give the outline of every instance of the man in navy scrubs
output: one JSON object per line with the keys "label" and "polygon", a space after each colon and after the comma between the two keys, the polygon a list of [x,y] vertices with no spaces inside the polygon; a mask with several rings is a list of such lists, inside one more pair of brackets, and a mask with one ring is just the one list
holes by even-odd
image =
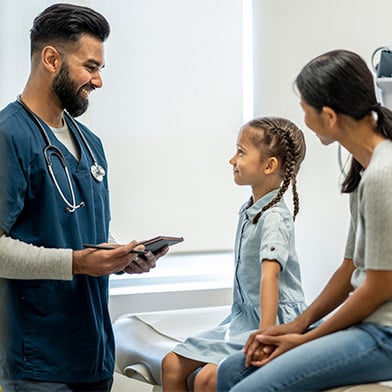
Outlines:
{"label": "man in navy scrubs", "polygon": [[54,4],[35,18],[31,32],[31,72],[22,94],[0,112],[0,353],[0,385],[4,391],[110,391],[114,368],[114,340],[108,309],[108,275],[119,272],[138,273],[147,272],[155,266],[156,259],[167,252],[167,248],[155,256],[150,252],[142,257],[130,251],[144,248],[134,241],[111,250],[83,249],[85,243],[98,244],[112,242],[109,230],[110,217],[106,159],[100,139],[85,126],[73,119],[86,111],[89,94],[102,86],[100,71],[104,65],[103,44],[110,32],[109,24],[102,15],[89,8],[68,4]]}

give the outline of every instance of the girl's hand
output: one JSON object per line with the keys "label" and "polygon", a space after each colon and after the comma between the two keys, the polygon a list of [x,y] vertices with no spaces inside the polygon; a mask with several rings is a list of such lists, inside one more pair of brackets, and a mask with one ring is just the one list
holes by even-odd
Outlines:
{"label": "girl's hand", "polygon": [[257,367],[258,367],[262,360],[266,359],[273,352],[275,348],[275,346],[268,346],[260,344],[258,348],[256,349],[252,355],[252,356],[247,357],[246,360],[247,365],[245,366],[249,366],[251,365]]}
{"label": "girl's hand", "polygon": [[249,367],[254,360],[261,360],[263,353],[263,347],[260,343],[256,338],[256,336],[257,336],[264,333],[265,332],[265,328],[261,329],[259,329],[250,334],[250,335],[244,347],[243,352],[246,356],[245,361],[245,367]]}
{"label": "girl's hand", "polygon": [[256,355],[250,362],[251,366],[259,367],[264,365],[269,362],[273,359],[297,346],[303,344],[306,340],[303,334],[289,334],[277,336],[264,335],[262,334],[256,335],[255,339],[263,346],[268,350],[263,349],[263,354],[258,356]]}
{"label": "girl's hand", "polygon": [[249,366],[253,364],[253,357],[257,358],[257,361],[261,360],[262,356],[268,357],[275,348],[275,347],[261,343],[256,336],[262,335],[275,336],[279,336],[291,333],[299,333],[303,332],[303,327],[294,320],[286,324],[277,325],[262,329],[257,330],[250,335],[244,347],[243,351],[246,356],[245,362],[245,366]]}

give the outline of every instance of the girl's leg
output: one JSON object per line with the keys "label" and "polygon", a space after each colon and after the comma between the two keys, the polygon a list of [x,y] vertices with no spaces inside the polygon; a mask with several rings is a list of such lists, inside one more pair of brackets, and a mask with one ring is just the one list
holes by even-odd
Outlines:
{"label": "girl's leg", "polygon": [[358,326],[334,333],[297,347],[278,357],[266,365],[258,369],[233,387],[232,392],[246,391],[247,392],[258,391],[262,388],[262,392],[313,391],[318,391],[338,386],[354,384],[368,383],[392,379],[392,327],[382,327],[368,323],[363,323]]}
{"label": "girl's leg", "polygon": [[245,367],[245,356],[242,352],[238,352],[229,356],[222,360],[218,366],[217,373],[217,386],[216,388],[217,392],[224,392],[229,391],[232,387],[243,379],[247,377],[259,368],[251,367]]}
{"label": "girl's leg", "polygon": [[162,360],[162,387],[163,391],[172,392],[182,392],[187,391],[187,377],[195,370],[200,367],[204,365],[204,363],[187,358],[178,355],[173,352],[169,352]]}
{"label": "girl's leg", "polygon": [[193,390],[196,392],[216,392],[216,385],[217,365],[209,363],[204,365],[195,377]]}

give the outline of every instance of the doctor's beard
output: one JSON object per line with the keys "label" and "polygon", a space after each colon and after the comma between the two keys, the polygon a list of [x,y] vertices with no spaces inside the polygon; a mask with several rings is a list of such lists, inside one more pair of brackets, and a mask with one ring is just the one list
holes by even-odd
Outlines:
{"label": "doctor's beard", "polygon": [[69,114],[74,117],[77,117],[81,115],[87,110],[89,103],[88,99],[81,96],[80,91],[77,87],[75,82],[70,77],[68,65],[64,62],[61,67],[59,74],[54,78],[52,85],[54,91],[58,97],[64,109],[66,109]]}

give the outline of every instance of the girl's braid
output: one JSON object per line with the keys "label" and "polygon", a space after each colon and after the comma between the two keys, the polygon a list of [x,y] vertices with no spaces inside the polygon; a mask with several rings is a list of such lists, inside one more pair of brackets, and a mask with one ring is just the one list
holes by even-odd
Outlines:
{"label": "girl's braid", "polygon": [[287,145],[288,156],[287,157],[286,170],[284,178],[288,178],[289,184],[291,180],[294,211],[293,212],[293,218],[294,220],[299,211],[299,198],[296,185],[297,181],[296,178],[300,163],[302,162],[303,158],[301,158],[301,145],[296,145],[295,141],[297,141],[297,144],[302,142],[303,139],[299,140],[291,132],[296,131],[289,127],[286,132],[285,130],[283,137],[289,141],[286,145]]}
{"label": "girl's braid", "polygon": [[[277,194],[253,219],[253,223],[257,223],[262,213],[280,201],[291,184],[292,184],[293,202],[294,207],[293,216],[294,220],[299,211],[299,199],[296,184],[296,176],[305,154],[305,144],[302,132],[292,123],[287,120],[277,118],[265,119],[268,126],[263,128],[264,134],[272,132],[272,138],[266,138],[271,140],[271,156],[276,154],[278,159],[282,162],[283,178],[280,188]],[[273,146],[277,146],[274,151]],[[270,147],[267,144],[267,149]]]}

